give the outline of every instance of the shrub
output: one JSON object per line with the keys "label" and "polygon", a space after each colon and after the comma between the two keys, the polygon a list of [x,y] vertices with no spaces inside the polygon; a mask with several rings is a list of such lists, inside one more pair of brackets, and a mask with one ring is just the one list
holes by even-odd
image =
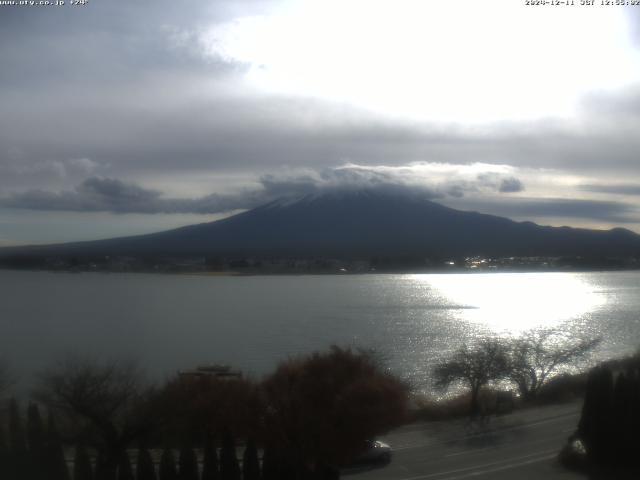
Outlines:
{"label": "shrub", "polygon": [[[349,461],[361,451],[364,442],[403,423],[407,416],[408,404],[408,388],[406,384],[382,368],[371,353],[334,347],[327,353],[316,353],[303,357],[291,359],[279,365],[275,373],[265,380],[263,387],[267,405],[266,428],[268,435],[267,442],[274,450],[273,456],[301,471],[305,465],[337,465]],[[271,474],[266,467],[264,475]]]}
{"label": "shrub", "polygon": [[47,434],[46,451],[48,475],[48,480],[69,480],[69,473],[65,458],[62,444],[53,414],[49,411],[47,423]]}

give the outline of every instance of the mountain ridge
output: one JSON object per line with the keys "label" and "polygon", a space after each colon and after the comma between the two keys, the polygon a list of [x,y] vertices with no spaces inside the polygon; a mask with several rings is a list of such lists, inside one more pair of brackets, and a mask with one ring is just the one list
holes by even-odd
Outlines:
{"label": "mountain ridge", "polygon": [[191,255],[261,257],[360,257],[413,255],[431,257],[470,256],[474,255],[503,256],[583,255],[588,256],[640,256],[640,235],[626,229],[592,230],[582,228],[541,226],[529,221],[518,222],[502,217],[471,211],[456,210],[432,201],[425,196],[416,193],[384,192],[363,189],[355,192],[336,191],[281,198],[255,208],[217,221],[196,224],[160,232],[101,240],[23,247],[7,247],[0,249],[0,257],[20,254],[43,255],[164,255],[187,256]]}

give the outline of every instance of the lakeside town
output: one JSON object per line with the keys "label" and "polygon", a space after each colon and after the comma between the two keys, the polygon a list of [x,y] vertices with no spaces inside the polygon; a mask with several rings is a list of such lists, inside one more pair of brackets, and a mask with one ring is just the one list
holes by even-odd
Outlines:
{"label": "lakeside town", "polygon": [[316,257],[312,258],[298,257],[289,257],[197,256],[52,256],[44,257],[22,255],[3,259],[0,266],[6,268],[77,272],[115,272],[182,273],[242,274],[252,275],[267,274],[324,274],[405,273],[488,272],[531,271],[566,271],[635,270],[640,268],[640,258],[631,257],[531,256],[490,257],[477,256],[439,259],[408,256],[362,259]]}

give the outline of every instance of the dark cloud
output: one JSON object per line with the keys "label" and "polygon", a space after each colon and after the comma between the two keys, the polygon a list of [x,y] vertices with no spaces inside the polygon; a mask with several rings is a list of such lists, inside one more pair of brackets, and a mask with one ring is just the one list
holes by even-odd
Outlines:
{"label": "dark cloud", "polygon": [[[257,14],[268,11],[276,3],[272,1],[218,0],[214,2],[176,2],[172,0],[141,0],[126,3],[98,0],[85,7],[71,8],[31,8],[2,6],[0,18],[0,37],[8,39],[20,39],[19,45],[15,42],[3,42],[0,49],[3,55],[12,51],[17,52],[16,56],[7,56],[20,71],[9,72],[4,68],[0,77],[25,73],[45,72],[49,75],[63,74],[71,78],[82,71],[86,75],[92,74],[87,65],[100,68],[103,64],[105,72],[114,67],[128,67],[148,68],[184,66],[195,66],[195,59],[201,59],[197,63],[203,64],[201,57],[192,47],[197,33],[204,29],[210,29],[236,15]],[[19,76],[22,82],[37,80],[37,78]],[[113,70],[109,78],[117,76],[120,71]],[[46,71],[45,67],[55,67],[54,71]]]}
{"label": "dark cloud", "polygon": [[[297,197],[340,188],[355,188],[355,183],[341,183],[335,179],[325,183],[319,183],[317,178],[301,176],[278,180],[272,176],[261,178],[262,188],[228,195],[214,194],[192,199],[176,198],[166,198],[158,191],[143,188],[137,185],[114,179],[93,177],[86,180],[72,191],[54,192],[34,190],[18,193],[0,199],[0,207],[36,210],[59,211],[131,213],[189,213],[210,214],[252,208],[282,197]],[[393,185],[377,182],[371,183],[361,182],[358,188],[394,188]],[[425,189],[429,197],[435,196]]]}
{"label": "dark cloud", "polygon": [[582,185],[578,187],[581,191],[599,193],[613,194],[620,195],[625,195],[640,196],[640,184],[617,184],[613,185]]}
{"label": "dark cloud", "polygon": [[478,175],[478,181],[486,187],[493,189],[501,193],[515,193],[523,191],[525,188],[523,182],[516,177],[501,175],[494,172],[489,173],[483,173]]}
{"label": "dark cloud", "polygon": [[[284,166],[322,168],[348,161],[368,165],[398,165],[419,161],[465,164],[474,162],[507,163],[516,167],[543,168],[597,175],[603,170],[614,175],[626,175],[637,171],[640,136],[598,125],[582,127],[580,131],[540,124],[490,128],[480,133],[462,128],[445,131],[434,126],[385,121],[354,110],[345,115],[334,110],[330,104],[282,98],[258,99],[225,98],[216,93],[207,94],[207,83],[190,77],[171,79],[163,76],[124,89],[117,85],[102,88],[98,91],[79,89],[76,93],[61,92],[56,97],[35,92],[0,99],[5,110],[13,113],[0,119],[0,165],[8,161],[8,149],[23,151],[21,166],[37,165],[46,160],[62,161],[69,158],[87,157],[101,164],[111,164],[110,176],[143,178],[147,175],[215,171],[263,171]],[[0,183],[14,185],[25,182],[17,177],[3,178]],[[202,100],[195,101],[189,92],[204,91]],[[625,129],[640,127],[640,116],[638,122],[626,121]],[[315,113],[312,121],[305,117],[310,110]],[[504,188],[515,188],[514,183]]]}
{"label": "dark cloud", "polygon": [[547,218],[576,219],[622,223],[623,224],[640,222],[640,212],[635,205],[620,202],[579,199],[553,198],[538,199],[534,198],[510,198],[509,201],[503,201],[487,199],[469,199],[462,202],[448,200],[444,202],[455,208],[478,211],[513,218],[526,219]]}
{"label": "dark cloud", "polygon": [[525,202],[515,202],[511,208],[521,216],[529,216],[562,217],[620,221],[627,222],[631,220],[631,214],[635,212],[633,206],[622,202],[606,201],[571,199],[536,199]]}
{"label": "dark cloud", "polygon": [[[213,2],[181,2],[164,0],[135,2],[94,2],[85,8],[3,8],[0,17],[0,102],[5,113],[0,119],[0,168],[9,161],[9,151],[22,151],[23,175],[1,176],[0,187],[33,186],[25,179],[31,166],[85,156],[101,164],[111,164],[112,171],[98,173],[120,178],[179,172],[224,171],[265,171],[283,166],[306,166],[319,169],[349,161],[369,165],[397,165],[420,161],[466,164],[471,162],[504,163],[519,166],[590,170],[606,168],[610,171],[636,169],[640,137],[616,130],[616,115],[638,110],[638,92],[631,89],[617,96],[593,96],[584,103],[585,121],[578,126],[564,121],[513,122],[472,128],[388,119],[335,102],[282,95],[257,94],[242,82],[244,67],[218,58],[205,58],[198,43],[198,30],[218,25],[240,15],[265,13],[274,2],[252,2],[232,0]],[[624,128],[637,128],[638,122],[626,120]],[[48,188],[45,177],[39,187]]]}
{"label": "dark cloud", "polygon": [[[621,202],[554,198],[544,199],[510,197],[506,200],[473,196],[480,191],[478,186],[467,183],[427,185],[418,186],[399,183],[398,177],[388,173],[364,171],[357,169],[341,168],[278,176],[266,175],[260,179],[260,188],[229,195],[214,194],[190,199],[164,197],[161,192],[114,179],[93,177],[87,179],[72,191],[52,192],[32,190],[0,198],[0,207],[51,211],[135,213],[159,214],[164,213],[188,213],[211,214],[252,208],[280,198],[298,197],[343,189],[371,189],[417,193],[423,197],[444,203],[455,208],[478,211],[518,219],[554,218],[614,222],[625,224],[639,222],[640,214],[635,206]],[[516,178],[508,178],[498,184],[501,188],[505,182],[514,186],[521,185]]]}
{"label": "dark cloud", "polygon": [[210,214],[251,208],[279,198],[301,196],[335,190],[357,189],[402,190],[418,191],[426,198],[436,199],[450,197],[460,198],[471,192],[476,193],[487,190],[503,192],[504,182],[522,184],[515,178],[510,176],[500,181],[500,176],[494,173],[477,176],[476,180],[458,180],[459,174],[450,171],[450,179],[439,179],[429,182],[427,171],[417,183],[413,175],[401,169],[386,168],[382,170],[354,165],[329,169],[283,172],[279,175],[269,174],[259,178],[259,188],[249,189],[233,194],[213,194],[197,198],[166,198],[160,191],[144,188],[138,185],[111,178],[91,177],[85,180],[73,190],[54,192],[42,190],[28,190],[0,198],[0,207],[29,209],[33,210],[93,212],[103,211],[118,213],[193,213]]}
{"label": "dark cloud", "polygon": [[113,179],[106,179],[95,177],[91,177],[78,186],[74,191],[64,191],[59,193],[40,190],[31,190],[13,195],[1,201],[2,206],[14,208],[22,208],[36,210],[89,211],[136,212],[148,212],[154,209],[160,196],[160,192],[143,188],[136,185]]}
{"label": "dark cloud", "polygon": [[524,186],[522,182],[518,179],[514,177],[509,177],[501,180],[499,188],[499,192],[504,193],[511,193],[520,192],[524,190]]}
{"label": "dark cloud", "polygon": [[456,198],[460,198],[464,197],[465,191],[465,189],[463,185],[459,184],[454,184],[447,186],[445,190],[448,196],[450,196]]}
{"label": "dark cloud", "polygon": [[[98,173],[120,178],[179,172],[224,171],[263,171],[283,166],[306,166],[319,169],[347,161],[371,165],[388,165],[422,161],[465,164],[473,162],[500,163],[537,168],[624,171],[636,169],[640,137],[619,129],[618,115],[639,112],[638,92],[631,89],[616,96],[595,95],[584,102],[584,122],[559,121],[515,122],[486,125],[481,128],[392,120],[340,104],[306,98],[259,94],[242,84],[243,67],[217,58],[205,58],[198,45],[198,31],[247,13],[255,15],[268,11],[273,2],[222,1],[188,3],[163,0],[135,2],[94,2],[86,8],[3,8],[0,17],[0,101],[6,114],[0,118],[0,167],[8,161],[10,150],[21,150],[25,172],[33,165],[83,156],[112,167],[111,171]],[[32,187],[25,174],[0,177],[0,187]],[[637,129],[640,119],[625,119],[624,129]],[[42,177],[39,188],[50,187]]]}
{"label": "dark cloud", "polygon": [[255,192],[235,195],[210,195],[195,199],[163,198],[160,191],[143,188],[137,185],[110,178],[90,177],[72,191],[54,192],[39,190],[31,190],[0,198],[0,207],[54,211],[133,213],[214,213],[249,208],[265,201],[266,197]]}

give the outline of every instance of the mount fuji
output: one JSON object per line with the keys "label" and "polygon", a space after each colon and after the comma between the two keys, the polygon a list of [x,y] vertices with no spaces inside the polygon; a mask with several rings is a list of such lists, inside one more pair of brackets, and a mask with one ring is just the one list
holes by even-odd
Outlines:
{"label": "mount fuji", "polygon": [[365,257],[414,255],[439,258],[457,256],[552,256],[561,255],[584,256],[640,256],[640,236],[626,229],[598,230],[542,226],[529,222],[517,222],[506,218],[474,212],[455,210],[434,202],[415,192],[365,190],[336,191],[277,200],[259,207],[218,221],[193,225],[157,233],[104,240],[29,247],[15,247],[0,249],[0,257],[20,254],[39,255],[90,255],[255,256],[365,258]]}

